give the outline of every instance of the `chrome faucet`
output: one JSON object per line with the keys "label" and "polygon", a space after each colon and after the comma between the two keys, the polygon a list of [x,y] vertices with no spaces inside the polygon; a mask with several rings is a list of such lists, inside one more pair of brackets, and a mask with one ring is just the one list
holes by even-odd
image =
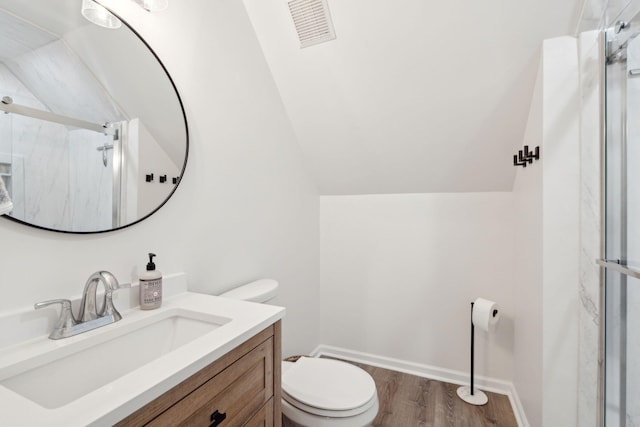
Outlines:
{"label": "chrome faucet", "polygon": [[[130,287],[130,284],[120,284],[112,273],[105,271],[99,271],[91,275],[85,284],[78,317],[74,317],[70,299],[57,299],[40,302],[35,304],[33,308],[37,309],[54,304],[61,304],[61,311],[58,320],[49,336],[50,339],[59,339],[68,337],[119,321],[122,317],[113,304],[113,293],[117,290]],[[97,298],[98,285],[102,283],[105,291],[104,299],[100,309],[98,309]]]}
{"label": "chrome faucet", "polygon": [[[78,321],[83,322],[94,320],[101,317],[110,316],[114,318],[114,322],[122,318],[120,314],[114,307],[112,298],[113,292],[124,287],[130,287],[130,285],[120,285],[114,275],[107,271],[100,271],[92,274],[87,281],[84,289],[79,313],[78,317]],[[102,283],[105,290],[104,299],[101,311],[98,313],[97,302],[97,286]]]}

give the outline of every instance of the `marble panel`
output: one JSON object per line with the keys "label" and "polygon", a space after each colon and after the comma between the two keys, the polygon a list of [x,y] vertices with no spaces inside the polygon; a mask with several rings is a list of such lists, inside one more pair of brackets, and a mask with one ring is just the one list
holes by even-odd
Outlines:
{"label": "marble panel", "polygon": [[28,23],[27,22],[4,10],[0,9],[0,26],[3,30],[0,34],[0,58],[10,58],[18,56],[31,50],[49,43],[57,39],[57,37],[49,32]]}
{"label": "marble panel", "polygon": [[70,169],[70,186],[72,190],[70,194],[71,224],[73,224],[73,231],[85,231],[111,229],[112,224],[113,163],[113,149],[106,150],[106,166],[103,162],[103,152],[96,149],[113,143],[112,138],[89,130],[80,129],[69,132]]}
{"label": "marble panel", "polygon": [[[65,228],[69,225],[68,202],[69,176],[68,171],[67,136],[68,131],[64,126],[14,114],[2,115],[0,122],[0,135],[10,136],[10,143],[2,143],[2,152],[11,154],[17,179],[12,180],[14,208],[13,215],[18,218],[47,227]],[[0,64],[0,96],[12,96],[14,103],[45,110],[45,105],[38,100],[6,66]]]}
{"label": "marble panel", "polygon": [[33,51],[7,61],[7,66],[37,98],[45,104],[48,111],[74,118],[97,123],[116,122],[124,119],[113,100],[106,93],[104,89],[95,77],[75,54],[61,40],[41,47]]}
{"label": "marble panel", "polygon": [[581,89],[581,130],[580,225],[580,282],[579,291],[580,307],[579,344],[579,368],[578,386],[579,390],[578,409],[578,426],[597,426],[599,407],[599,374],[602,361],[599,354],[600,302],[600,269],[594,261],[602,257],[601,228],[601,148],[601,125],[600,114],[602,102],[600,94],[601,88],[602,68],[600,54],[599,36],[597,30],[580,34],[579,38]]}

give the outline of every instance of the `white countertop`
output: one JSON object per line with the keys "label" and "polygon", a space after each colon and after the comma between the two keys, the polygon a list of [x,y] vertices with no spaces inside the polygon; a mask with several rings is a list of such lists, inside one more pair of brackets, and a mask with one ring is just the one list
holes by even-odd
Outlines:
{"label": "white countertop", "polygon": [[[189,292],[183,292],[165,299],[161,307],[155,310],[144,311],[134,308],[121,312],[123,320],[73,337],[55,341],[43,336],[0,349],[0,426],[29,426],[40,425],[63,426],[111,425],[153,400],[284,316],[285,308]],[[125,328],[163,312],[175,312],[183,310],[231,319],[225,324],[123,376],[63,406],[53,409],[46,409],[2,385],[2,381],[15,374],[10,367],[19,362],[32,359],[34,366],[46,359],[47,352],[55,350],[59,354],[61,349],[72,349],[82,345],[82,341],[100,336],[106,340],[118,333],[118,328]],[[123,348],[121,357],[127,359],[127,350]]]}

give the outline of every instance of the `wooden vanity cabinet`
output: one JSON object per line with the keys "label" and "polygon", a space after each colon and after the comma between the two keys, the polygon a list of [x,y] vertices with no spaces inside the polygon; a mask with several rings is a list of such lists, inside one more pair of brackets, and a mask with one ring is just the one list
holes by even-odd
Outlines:
{"label": "wooden vanity cabinet", "polygon": [[278,321],[159,397],[119,422],[116,426],[178,426],[233,427],[237,426],[258,427],[281,427],[281,323]]}

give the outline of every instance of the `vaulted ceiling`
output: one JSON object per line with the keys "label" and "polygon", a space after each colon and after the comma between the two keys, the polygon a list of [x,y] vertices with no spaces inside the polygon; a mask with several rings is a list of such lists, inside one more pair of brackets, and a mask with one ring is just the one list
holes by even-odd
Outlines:
{"label": "vaulted ceiling", "polygon": [[301,49],[285,0],[243,0],[300,143],[322,194],[349,194],[510,191],[516,171],[511,163],[514,151],[521,145],[538,67],[542,39],[575,34],[582,0],[494,0],[490,1],[456,0],[429,2],[422,0],[328,0],[337,38],[329,42]]}

